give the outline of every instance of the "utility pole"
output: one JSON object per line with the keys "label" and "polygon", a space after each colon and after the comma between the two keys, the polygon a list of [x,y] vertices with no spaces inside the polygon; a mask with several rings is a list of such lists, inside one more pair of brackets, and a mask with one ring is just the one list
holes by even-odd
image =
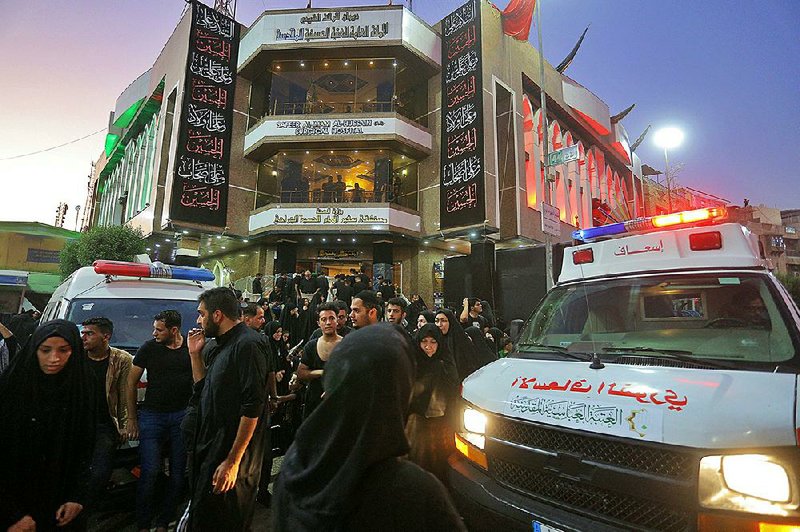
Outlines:
{"label": "utility pole", "polygon": [[[542,117],[544,178],[544,185],[545,203],[551,204],[551,195],[552,195],[548,164],[549,152],[549,131],[547,115],[545,80],[545,73],[544,58],[542,40],[540,0],[535,3],[535,11],[537,30],[539,55],[540,101],[541,113]],[[546,263],[546,287],[548,291],[553,287],[553,259],[552,238],[549,233],[545,233],[546,255],[545,259]]]}

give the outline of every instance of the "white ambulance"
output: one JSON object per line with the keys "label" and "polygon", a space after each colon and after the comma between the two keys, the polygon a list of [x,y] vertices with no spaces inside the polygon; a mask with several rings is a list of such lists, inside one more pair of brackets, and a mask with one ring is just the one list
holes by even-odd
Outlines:
{"label": "white ambulance", "polygon": [[207,269],[182,266],[173,266],[160,263],[141,263],[99,260],[91,266],[80,268],[68,277],[55,291],[43,312],[41,322],[62,318],[78,324],[91,317],[106,317],[113,322],[115,328],[110,345],[126,350],[132,354],[145,342],[152,339],[153,318],[158,312],[169,309],[176,310],[182,315],[182,330],[184,334],[194,326],[197,316],[197,298],[203,291],[214,287],[214,274]]}
{"label": "white ambulance", "polygon": [[566,250],[559,282],[545,297],[522,330],[516,352],[479,370],[463,381],[462,425],[450,463],[450,488],[471,529],[557,531],[646,530],[787,532],[800,530],[800,411],[798,407],[798,375],[800,371],[800,312],[783,286],[771,274],[757,238],[739,224],[725,222],[724,208],[682,212],[577,231],[573,237],[584,242]]}

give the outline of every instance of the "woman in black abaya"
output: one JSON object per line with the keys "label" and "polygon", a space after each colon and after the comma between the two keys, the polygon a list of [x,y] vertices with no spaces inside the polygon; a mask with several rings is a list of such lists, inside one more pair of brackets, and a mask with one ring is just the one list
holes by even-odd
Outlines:
{"label": "woman in black abaya", "polygon": [[453,356],[456,364],[459,378],[459,382],[477,369],[482,366],[480,358],[475,348],[465,332],[458,319],[453,312],[449,309],[444,308],[437,311],[435,315],[435,323],[442,333],[448,349]]}
{"label": "woman in black abaya", "polygon": [[479,362],[481,367],[490,363],[498,358],[497,354],[490,345],[489,341],[480,329],[473,326],[465,328],[465,332],[472,342],[478,357]]}
{"label": "woman in black abaya", "polygon": [[94,386],[77,326],[64,320],[54,320],[38,327],[10,367],[0,378],[0,531],[16,525],[38,530],[81,530],[85,528],[83,509],[94,442]]}
{"label": "woman in black abaya", "polygon": [[459,379],[454,360],[438,327],[433,324],[426,324],[415,334],[414,343],[417,348],[416,361],[417,372],[406,431],[411,447],[408,457],[413,462],[437,476],[442,482],[446,481],[447,457],[454,448],[454,433],[446,415],[458,392]]}
{"label": "woman in black abaya", "polygon": [[388,324],[378,324],[349,333],[332,353],[325,370],[325,399],[301,427],[285,457],[274,491],[272,508],[273,530],[279,532],[382,530],[386,531],[465,530],[444,488],[436,478],[410,462],[400,458],[410,450],[403,430],[414,381],[414,351],[409,339],[399,327]]}

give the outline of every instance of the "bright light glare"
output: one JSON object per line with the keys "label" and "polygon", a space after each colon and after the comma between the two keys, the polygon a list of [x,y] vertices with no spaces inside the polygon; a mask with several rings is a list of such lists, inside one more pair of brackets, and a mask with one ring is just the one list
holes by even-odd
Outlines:
{"label": "bright light glare", "polygon": [[724,457],[722,461],[722,468],[724,480],[730,489],[744,494],[776,502],[787,502],[790,497],[790,482],[786,470],[780,465],[770,461],[764,455],[733,455]]}
{"label": "bright light glare", "polygon": [[469,408],[464,410],[463,420],[465,429],[470,432],[478,434],[485,434],[486,424],[486,416],[482,413],[476,410]]}
{"label": "bright light glare", "polygon": [[656,145],[662,148],[669,149],[675,148],[681,144],[684,138],[684,135],[682,131],[673,127],[667,127],[659,130],[655,133],[654,138]]}

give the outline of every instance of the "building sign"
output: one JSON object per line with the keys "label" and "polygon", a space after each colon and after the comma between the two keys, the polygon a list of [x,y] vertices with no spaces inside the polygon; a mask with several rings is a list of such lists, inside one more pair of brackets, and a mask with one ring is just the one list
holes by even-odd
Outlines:
{"label": "building sign", "polygon": [[264,44],[284,44],[318,42],[366,41],[398,40],[402,38],[402,10],[396,9],[370,11],[340,10],[278,14],[271,16],[265,31]]}
{"label": "building sign", "polygon": [[320,249],[318,253],[318,259],[353,259],[359,257],[359,251],[356,249]]}
{"label": "building sign", "polygon": [[266,229],[286,229],[314,227],[324,227],[334,230],[345,230],[350,227],[361,230],[384,230],[391,226],[405,229],[416,232],[420,232],[420,216],[389,207],[344,207],[340,208],[330,207],[285,208],[277,206],[268,208],[251,215],[249,225],[250,232],[254,233]]}
{"label": "building sign", "polygon": [[368,118],[310,119],[275,119],[270,117],[263,120],[255,127],[245,134],[244,145],[245,151],[249,150],[264,140],[276,137],[314,137],[315,142],[320,142],[328,140],[335,141],[348,136],[375,135],[395,135],[413,142],[427,149],[432,149],[432,138],[430,133],[417,126],[394,117]]}
{"label": "building sign", "polygon": [[482,223],[485,219],[483,120],[480,8],[479,0],[471,0],[443,19],[442,72],[442,101],[440,200],[440,228],[445,229]]}
{"label": "building sign", "polygon": [[560,209],[542,201],[541,205],[542,227],[542,231],[546,234],[554,236],[560,236]]}
{"label": "building sign", "polygon": [[234,96],[240,27],[235,21],[194,0],[184,89],[169,215],[172,220],[222,227],[226,225]]}
{"label": "building sign", "polygon": [[335,119],[331,120],[281,120],[273,122],[277,135],[311,136],[328,135],[338,136],[391,133],[393,128],[387,126],[386,120],[366,119]]}
{"label": "building sign", "polygon": [[27,254],[27,262],[33,263],[37,263],[58,264],[60,261],[60,251],[56,250],[50,250],[34,248],[29,248]]}

